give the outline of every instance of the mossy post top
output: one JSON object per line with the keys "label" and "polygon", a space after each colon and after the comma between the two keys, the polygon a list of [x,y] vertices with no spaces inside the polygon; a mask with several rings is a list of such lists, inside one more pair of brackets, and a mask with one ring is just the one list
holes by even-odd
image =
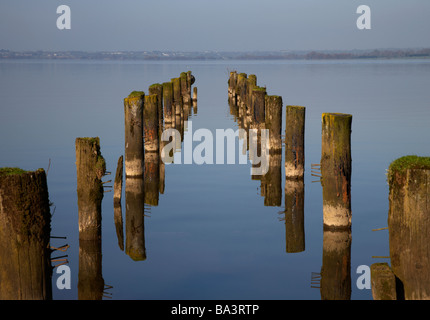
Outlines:
{"label": "mossy post top", "polygon": [[399,158],[393,161],[390,165],[388,171],[388,181],[390,181],[392,176],[397,173],[400,174],[406,173],[405,172],[410,169],[417,169],[430,170],[430,157],[425,157],[414,155],[408,155]]}
{"label": "mossy post top", "polygon": [[0,168],[0,176],[18,175],[23,174],[29,172],[20,168],[14,167],[2,167],[4,168]]}
{"label": "mossy post top", "polygon": [[146,94],[142,91],[133,91],[128,95],[129,96],[124,99],[127,100],[136,100],[143,99],[145,95]]}

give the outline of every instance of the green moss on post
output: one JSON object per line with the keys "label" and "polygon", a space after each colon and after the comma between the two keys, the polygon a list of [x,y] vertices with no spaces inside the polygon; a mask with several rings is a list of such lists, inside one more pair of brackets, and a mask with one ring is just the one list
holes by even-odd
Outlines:
{"label": "green moss on post", "polygon": [[302,106],[294,106],[288,105],[286,108],[285,142],[285,175],[287,179],[300,179],[304,177],[305,163],[305,118],[306,108]]}
{"label": "green moss on post", "polygon": [[389,193],[389,205],[388,220],[391,266],[394,273],[403,284],[405,299],[414,300],[430,300],[430,248],[428,244],[428,236],[430,232],[430,157],[405,156],[393,161],[389,167],[388,173]]}
{"label": "green moss on post", "polygon": [[325,227],[334,228],[351,228],[351,172],[352,168],[351,157],[351,130],[352,116],[348,114],[330,113],[324,113],[322,116],[322,145],[321,166],[323,193],[323,222]]}
{"label": "green moss on post", "polygon": [[50,257],[51,253],[49,246],[51,227],[51,216],[48,190],[45,171],[41,169],[34,171],[26,171],[19,168],[1,168],[0,174],[0,300],[47,300],[52,299],[52,286],[51,282],[52,272]]}

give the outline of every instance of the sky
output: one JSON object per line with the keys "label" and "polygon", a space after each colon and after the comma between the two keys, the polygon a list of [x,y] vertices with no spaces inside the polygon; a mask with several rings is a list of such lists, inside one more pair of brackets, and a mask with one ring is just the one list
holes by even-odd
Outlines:
{"label": "sky", "polygon": [[[411,48],[430,47],[430,18],[430,1],[423,0],[259,0],[86,0],[0,0],[0,49],[21,51],[30,50],[40,50],[127,51],[262,51],[293,50],[342,50],[388,48]],[[371,11],[371,30],[359,30],[355,24],[360,15],[356,12],[359,5],[368,5]],[[61,5],[68,5],[71,11],[71,30],[59,30],[56,24],[58,16],[57,7]]]}

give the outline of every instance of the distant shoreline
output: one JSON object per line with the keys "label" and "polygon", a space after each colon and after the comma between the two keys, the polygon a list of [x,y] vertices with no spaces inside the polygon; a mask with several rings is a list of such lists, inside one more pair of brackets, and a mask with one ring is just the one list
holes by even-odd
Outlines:
{"label": "distant shoreline", "polygon": [[100,51],[96,52],[76,51],[22,51],[0,50],[0,60],[9,59],[39,59],[62,60],[96,60],[119,61],[123,60],[148,61],[166,61],[195,60],[199,61],[228,60],[340,60],[363,59],[383,59],[416,58],[430,58],[430,48],[423,48],[419,49],[384,49],[362,50],[314,51],[316,50],[300,51],[252,51],[244,52],[210,51],[199,52],[197,51],[190,52],[170,51]]}

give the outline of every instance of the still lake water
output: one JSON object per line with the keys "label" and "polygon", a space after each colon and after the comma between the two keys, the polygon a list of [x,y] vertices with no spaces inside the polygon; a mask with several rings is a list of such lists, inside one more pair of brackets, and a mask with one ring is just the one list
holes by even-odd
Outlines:
{"label": "still lake water", "polygon": [[[105,193],[102,205],[102,276],[107,286],[106,295],[109,299],[321,299],[320,289],[311,287],[311,274],[321,272],[323,250],[322,187],[310,173],[311,163],[319,163],[321,150],[321,114],[325,112],[352,113],[352,189],[351,299],[372,299],[371,290],[357,288],[357,266],[390,260],[373,256],[389,256],[388,231],[371,231],[387,225],[388,189],[385,172],[391,161],[403,155],[413,154],[428,156],[430,152],[430,60],[371,60],[364,61],[223,61],[139,62],[69,61],[0,61],[0,167],[15,166],[30,170],[49,167],[48,182],[50,200],[55,206],[51,235],[68,239],[51,239],[54,246],[69,244],[68,259],[72,275],[71,290],[58,290],[55,284],[58,274],[53,273],[53,299],[78,299],[79,254],[78,213],[76,188],[75,141],[77,137],[99,136],[101,144],[101,152],[107,163],[107,170],[115,174],[118,157],[124,154],[124,116],[123,99],[133,90],[147,91],[148,85],[169,81],[184,71],[191,70],[196,79],[195,85],[198,89],[198,112],[190,118],[194,131],[200,128],[215,129],[238,128],[228,106],[228,77],[231,70],[257,75],[257,85],[267,87],[268,94],[282,96],[284,105],[306,105],[305,162],[305,251],[297,253],[286,253],[286,231],[282,215],[284,207],[265,207],[259,181],[250,179],[250,164],[220,165],[166,165],[164,194],[160,194],[159,206],[147,208],[145,220],[145,243],[147,260],[134,262],[119,246],[114,223],[113,192]],[[123,196],[123,217],[125,212]]]}

